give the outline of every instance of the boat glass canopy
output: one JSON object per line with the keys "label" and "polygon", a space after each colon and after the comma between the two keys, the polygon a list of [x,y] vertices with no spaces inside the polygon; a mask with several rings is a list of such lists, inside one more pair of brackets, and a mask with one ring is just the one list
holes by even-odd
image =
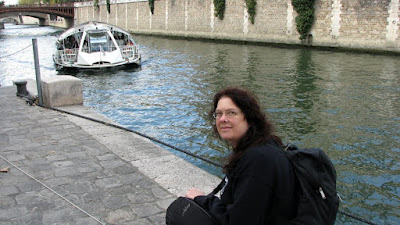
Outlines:
{"label": "boat glass canopy", "polygon": [[[88,53],[95,52],[101,52],[105,51],[108,52],[116,50],[116,47],[112,39],[108,34],[107,32],[95,32],[91,33],[88,33],[87,38],[88,36],[88,38],[84,40],[83,49],[85,52],[85,48],[89,47],[88,51],[87,50]],[[89,46],[88,45],[89,42]]]}

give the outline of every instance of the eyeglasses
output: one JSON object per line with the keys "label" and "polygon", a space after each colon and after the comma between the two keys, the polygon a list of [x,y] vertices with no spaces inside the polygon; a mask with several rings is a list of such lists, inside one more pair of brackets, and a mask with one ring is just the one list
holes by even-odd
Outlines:
{"label": "eyeglasses", "polygon": [[[227,110],[229,111],[225,111],[225,115],[226,117],[231,118],[232,118],[238,115],[241,112],[239,112],[232,110]],[[220,111],[217,111],[212,114],[215,119],[218,119],[222,117],[224,113],[224,112]]]}

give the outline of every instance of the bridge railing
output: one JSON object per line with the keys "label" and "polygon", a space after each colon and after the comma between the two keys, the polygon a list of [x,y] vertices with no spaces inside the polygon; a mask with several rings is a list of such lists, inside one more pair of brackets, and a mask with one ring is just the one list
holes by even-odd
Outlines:
{"label": "bridge railing", "polygon": [[46,7],[74,7],[74,3],[60,3],[58,4],[22,4],[12,5],[2,6],[2,8],[29,8]]}

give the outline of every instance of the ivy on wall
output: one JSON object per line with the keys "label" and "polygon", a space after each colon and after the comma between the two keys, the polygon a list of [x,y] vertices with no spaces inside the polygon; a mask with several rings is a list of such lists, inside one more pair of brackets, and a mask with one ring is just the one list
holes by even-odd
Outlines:
{"label": "ivy on wall", "polygon": [[110,12],[110,0],[106,0],[107,10],[109,14]]}
{"label": "ivy on wall", "polygon": [[[215,16],[222,20],[224,18],[225,4],[225,0],[213,0],[214,4],[215,14]],[[245,0],[247,9],[250,16],[250,18],[249,18],[252,24],[254,24],[254,19],[256,12],[256,7],[257,3],[256,0]]]}
{"label": "ivy on wall", "polygon": [[292,4],[295,10],[298,14],[298,15],[295,20],[296,20],[297,31],[300,33],[300,40],[302,40],[306,39],[308,34],[311,29],[314,22],[314,4],[315,0],[292,0]]}
{"label": "ivy on wall", "polygon": [[98,1],[100,0],[94,0],[94,4],[93,2],[94,7],[98,8],[99,6],[99,2]]}
{"label": "ivy on wall", "polygon": [[224,16],[225,6],[225,0],[214,0],[214,6],[215,12],[215,16],[222,20]]}
{"label": "ivy on wall", "polygon": [[249,18],[252,24],[254,24],[254,19],[256,12],[256,4],[257,4],[256,0],[245,0],[247,8],[248,13],[250,17],[251,18]]}
{"label": "ivy on wall", "polygon": [[149,0],[149,5],[151,13],[154,14],[154,0]]}

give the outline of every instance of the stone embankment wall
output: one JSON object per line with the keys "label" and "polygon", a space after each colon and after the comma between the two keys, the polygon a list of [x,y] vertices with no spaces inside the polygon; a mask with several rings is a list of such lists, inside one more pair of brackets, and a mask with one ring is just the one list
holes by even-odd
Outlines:
{"label": "stone embankment wall", "polygon": [[386,51],[400,53],[399,9],[400,5],[399,0],[316,0],[315,7],[315,22],[307,41],[301,42],[296,28],[295,19],[297,14],[294,10],[290,0],[257,0],[257,10],[254,24],[251,24],[244,0],[226,0],[224,19],[221,20],[214,16],[214,7],[213,0],[155,0],[154,14],[150,12],[148,0],[111,0],[110,12],[108,13],[105,0],[100,0],[98,6],[94,7],[92,2],[85,2],[75,3],[76,8],[75,15],[75,24],[77,24],[91,20],[106,22],[116,25],[133,33],[209,39],[266,43],[287,44],[305,44],[314,46],[333,47],[379,51]]}

